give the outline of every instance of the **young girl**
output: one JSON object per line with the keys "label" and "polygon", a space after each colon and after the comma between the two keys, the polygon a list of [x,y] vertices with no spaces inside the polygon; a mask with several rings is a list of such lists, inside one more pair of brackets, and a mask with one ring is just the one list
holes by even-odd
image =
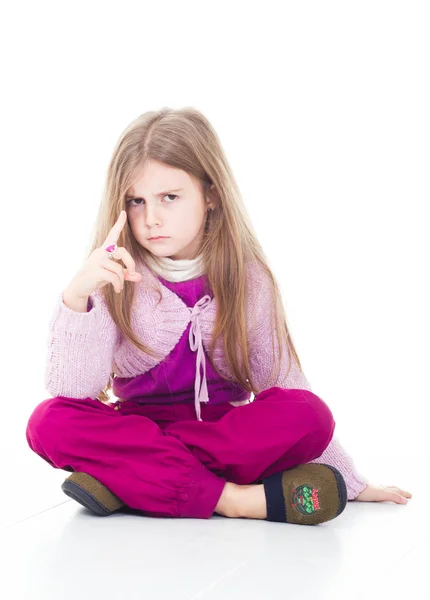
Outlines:
{"label": "young girl", "polygon": [[[207,119],[194,108],[168,109],[141,114],[121,135],[109,165],[105,191],[98,215],[96,236],[88,259],[58,298],[51,324],[45,386],[53,397],[40,402],[29,418],[26,434],[29,447],[55,468],[73,472],[61,486],[67,495],[98,514],[107,515],[119,510],[134,510],[149,516],[208,518],[213,514],[312,525],[328,521],[342,514],[348,500],[405,502],[411,494],[394,486],[374,486],[356,472],[352,461],[334,436],[335,421],[327,404],[311,391],[289,333],[279,289],[253,229],[219,139]],[[118,400],[109,403],[110,390]]]}

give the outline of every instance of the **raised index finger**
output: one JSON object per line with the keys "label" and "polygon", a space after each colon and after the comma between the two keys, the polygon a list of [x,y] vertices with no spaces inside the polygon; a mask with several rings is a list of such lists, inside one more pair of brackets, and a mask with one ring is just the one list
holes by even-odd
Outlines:
{"label": "raised index finger", "polygon": [[122,210],[119,216],[117,221],[112,228],[109,233],[102,247],[106,247],[107,245],[116,244],[120,234],[127,220],[127,214],[125,210]]}

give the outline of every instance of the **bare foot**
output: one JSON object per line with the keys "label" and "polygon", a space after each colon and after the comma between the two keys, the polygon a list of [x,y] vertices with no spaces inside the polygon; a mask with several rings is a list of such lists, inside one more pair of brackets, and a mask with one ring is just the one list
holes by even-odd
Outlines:
{"label": "bare foot", "polygon": [[218,514],[232,518],[240,518],[267,519],[266,497],[263,484],[239,485],[231,482],[227,482],[217,505],[214,511]]}
{"label": "bare foot", "polygon": [[214,511],[216,513],[223,516],[235,518],[240,516],[239,512],[240,488],[244,487],[231,482],[226,482],[223,491],[215,508]]}
{"label": "bare foot", "polygon": [[243,485],[239,486],[239,496],[240,496],[238,508],[239,516],[241,517],[257,519],[266,519],[267,515],[266,498],[263,484],[253,484],[251,485]]}

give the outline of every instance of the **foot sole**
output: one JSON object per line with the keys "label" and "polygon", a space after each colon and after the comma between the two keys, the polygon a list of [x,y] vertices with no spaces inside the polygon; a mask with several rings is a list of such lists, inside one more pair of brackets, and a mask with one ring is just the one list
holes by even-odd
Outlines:
{"label": "foot sole", "polygon": [[107,516],[125,506],[124,503],[99,481],[87,473],[73,472],[63,483],[61,486],[62,491],[68,496],[93,512],[102,516]]}
{"label": "foot sole", "polygon": [[332,520],[342,513],[347,503],[347,488],[343,477],[339,471],[330,465],[319,463],[308,463],[272,475],[263,479],[267,508],[267,520],[273,521],[307,525],[314,525]]}

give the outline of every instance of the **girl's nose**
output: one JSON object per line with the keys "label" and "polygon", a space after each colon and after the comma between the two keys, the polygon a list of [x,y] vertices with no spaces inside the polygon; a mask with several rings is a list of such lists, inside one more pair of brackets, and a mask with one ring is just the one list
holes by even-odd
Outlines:
{"label": "girl's nose", "polygon": [[160,219],[155,208],[148,208],[148,206],[146,206],[145,211],[146,211],[145,216],[146,223],[149,227],[153,227],[155,225],[160,225]]}

